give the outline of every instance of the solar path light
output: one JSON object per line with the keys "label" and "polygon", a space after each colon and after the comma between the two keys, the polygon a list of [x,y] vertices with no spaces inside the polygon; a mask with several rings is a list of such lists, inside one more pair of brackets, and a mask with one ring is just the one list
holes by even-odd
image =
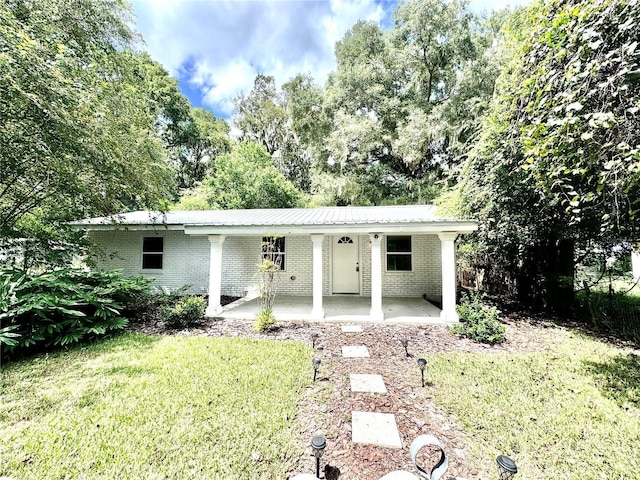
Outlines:
{"label": "solar path light", "polygon": [[507,456],[503,455],[499,455],[496,459],[498,465],[499,475],[499,480],[508,480],[512,478],[516,474],[518,470],[516,464],[512,459]]}
{"label": "solar path light", "polygon": [[319,358],[315,357],[312,359],[314,370],[314,375],[313,380],[315,383],[316,379],[318,370],[321,363],[321,361]]}
{"label": "solar path light", "polygon": [[404,338],[400,340],[400,344],[401,343],[405,350],[406,356],[409,357],[410,355],[408,351],[408,346],[409,340],[405,338]]}
{"label": "solar path light", "polygon": [[312,344],[312,348],[315,348],[315,345],[317,340],[319,336],[319,334],[315,332],[313,333],[311,333],[310,338],[311,336]]}
{"label": "solar path light", "polygon": [[313,450],[313,453],[316,459],[316,478],[320,479],[320,460],[326,447],[326,439],[322,436],[314,436],[311,440],[311,446]]}
{"label": "solar path light", "polygon": [[425,385],[424,378],[424,371],[427,363],[426,359],[422,358],[419,358],[417,361],[419,367],[421,371],[422,387],[426,386]]}

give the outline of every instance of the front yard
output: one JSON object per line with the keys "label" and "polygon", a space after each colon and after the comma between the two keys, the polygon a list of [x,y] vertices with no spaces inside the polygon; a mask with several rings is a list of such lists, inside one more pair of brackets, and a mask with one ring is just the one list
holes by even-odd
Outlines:
{"label": "front yard", "polygon": [[515,354],[503,353],[489,356],[480,354],[447,354],[436,356],[431,364],[432,392],[435,404],[457,417],[471,440],[473,456],[481,460],[484,470],[491,471],[496,454],[506,453],[516,459],[520,472],[518,479],[623,479],[640,478],[640,356],[579,335],[558,331],[559,343],[547,351]]}
{"label": "front yard", "polygon": [[11,365],[3,371],[2,399],[0,403],[0,475],[10,475],[19,479],[143,479],[282,478],[282,473],[290,468],[293,455],[297,454],[295,417],[300,390],[309,380],[310,348],[302,344],[244,339],[162,337],[125,334],[113,339],[72,349],[67,353],[45,355]]}
{"label": "front yard", "polygon": [[[507,327],[508,343],[490,348],[452,335],[445,327],[365,325],[363,333],[345,336],[338,324],[285,324],[270,336],[252,333],[250,321],[213,321],[184,335],[148,335],[130,334],[13,364],[4,369],[0,417],[0,474],[29,479],[286,478],[292,472],[311,472],[314,465],[307,445],[311,435],[323,433],[328,445],[322,460],[345,480],[375,479],[395,469],[411,469],[407,447],[418,434],[429,433],[439,437],[451,458],[447,477],[464,476],[470,480],[497,478],[494,460],[499,453],[510,455],[520,467],[516,479],[640,479],[640,363],[637,349],[612,345],[550,324],[510,323]],[[373,411],[395,414],[403,444],[400,450],[351,443],[351,411]],[[349,390],[349,373],[379,373],[385,378],[388,395],[356,393]],[[366,344],[372,357],[368,359],[344,359],[340,349],[345,344]],[[426,388],[421,387],[416,358],[427,357]],[[312,385],[311,356],[322,358],[318,381]],[[408,338],[411,357],[407,357],[398,340]],[[319,332],[315,353],[311,349],[310,332]]]}

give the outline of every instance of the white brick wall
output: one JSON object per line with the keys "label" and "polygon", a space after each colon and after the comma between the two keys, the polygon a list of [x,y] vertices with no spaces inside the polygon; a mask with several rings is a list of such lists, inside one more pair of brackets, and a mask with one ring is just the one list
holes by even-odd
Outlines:
{"label": "white brick wall", "polygon": [[[206,237],[190,237],[179,231],[160,230],[156,231],[90,231],[90,237],[102,254],[94,258],[99,269],[122,269],[124,274],[132,276],[142,276],[155,278],[154,284],[172,289],[176,289],[188,284],[192,286],[190,291],[194,293],[204,293],[208,291],[209,264],[210,243]],[[142,251],[143,237],[160,236],[164,238],[163,270],[142,270]]]}
{"label": "white brick wall", "polygon": [[[173,289],[189,284],[193,293],[206,293],[208,288],[210,244],[207,237],[186,236],[182,231],[92,231],[89,236],[105,255],[96,259],[98,269],[122,269],[126,275],[143,275],[155,278],[155,284]],[[412,235],[412,251],[413,270],[409,272],[386,272],[386,242],[384,238],[382,243],[383,267],[382,290],[384,296],[420,296],[425,293],[430,298],[439,300],[441,296],[441,264],[440,241],[437,235]],[[223,246],[222,271],[222,294],[240,296],[257,286],[260,280],[257,266],[261,260],[261,236],[226,237]],[[309,236],[286,236],[286,269],[279,274],[278,294],[312,296],[312,243]],[[142,237],[154,235],[164,236],[164,262],[162,271],[142,270]],[[361,235],[360,243],[361,292],[366,296],[370,295],[371,277],[371,258],[368,235]],[[323,295],[331,295],[331,253],[332,237],[326,236],[323,243]]]}
{"label": "white brick wall", "polygon": [[[224,243],[222,265],[223,276],[222,287],[223,294],[227,293],[234,294],[256,288],[260,281],[258,273],[258,265],[261,260],[261,253],[262,237],[227,237]],[[285,241],[285,270],[278,273],[277,284],[277,294],[312,296],[312,243],[309,236],[286,236]]]}
{"label": "white brick wall", "polygon": [[[382,244],[382,296],[414,297],[427,293],[428,299],[441,300],[441,261],[440,240],[437,235],[412,235],[412,271],[406,272],[386,271],[386,239],[383,235]],[[361,236],[360,240],[362,248],[362,290],[364,295],[368,296],[371,292],[371,253],[368,236]]]}

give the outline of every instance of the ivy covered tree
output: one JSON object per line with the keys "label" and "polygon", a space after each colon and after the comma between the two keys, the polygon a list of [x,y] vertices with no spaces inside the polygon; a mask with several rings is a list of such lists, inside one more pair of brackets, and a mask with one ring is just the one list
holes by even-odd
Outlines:
{"label": "ivy covered tree", "polygon": [[535,307],[563,310],[571,306],[575,247],[594,243],[604,246],[638,238],[637,216],[640,205],[640,146],[637,132],[640,127],[640,58],[638,50],[640,7],[634,2],[599,0],[594,2],[573,0],[568,2],[553,1],[535,5],[513,16],[505,33],[503,52],[507,52],[491,114],[483,126],[482,135],[461,171],[459,188],[444,203],[462,215],[480,217],[483,224],[474,244],[473,262],[485,272],[487,285],[516,292],[521,301]]}

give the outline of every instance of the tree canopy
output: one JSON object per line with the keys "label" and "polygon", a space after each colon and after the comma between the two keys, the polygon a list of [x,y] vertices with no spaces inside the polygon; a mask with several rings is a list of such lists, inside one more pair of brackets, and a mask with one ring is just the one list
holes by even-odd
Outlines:
{"label": "tree canopy", "polygon": [[215,159],[213,169],[204,180],[203,185],[182,198],[175,208],[188,210],[223,209],[286,208],[301,206],[302,195],[274,166],[271,157],[263,146],[253,142],[234,143],[230,153],[222,154]]}
{"label": "tree canopy", "polygon": [[3,238],[14,237],[55,236],[56,224],[79,217],[117,212],[134,207],[156,207],[165,202],[172,186],[171,170],[165,162],[164,144],[152,129],[155,119],[150,100],[143,90],[146,78],[139,79],[140,57],[131,51],[136,35],[128,28],[129,12],[120,1],[50,0],[8,0],[0,9],[0,193],[0,232]]}

